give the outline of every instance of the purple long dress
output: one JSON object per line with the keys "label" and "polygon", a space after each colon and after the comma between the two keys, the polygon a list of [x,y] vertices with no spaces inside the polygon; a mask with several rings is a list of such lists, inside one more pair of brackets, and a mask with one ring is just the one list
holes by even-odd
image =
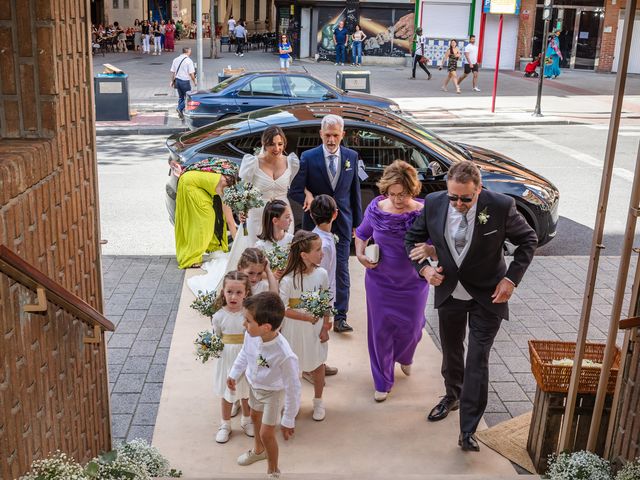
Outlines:
{"label": "purple long dress", "polygon": [[367,269],[365,276],[365,285],[367,298],[368,344],[372,374],[376,391],[389,392],[394,384],[394,368],[395,362],[406,365],[412,364],[415,350],[422,336],[422,330],[425,325],[425,318],[424,314],[428,295],[428,283],[417,274],[406,253],[404,245],[404,235],[421,211],[396,214],[385,212],[378,208],[378,202],[384,199],[384,196],[379,196],[372,201],[367,208],[362,222],[356,231],[357,237],[363,240],[371,238],[379,245],[380,257],[378,266],[374,269]]}

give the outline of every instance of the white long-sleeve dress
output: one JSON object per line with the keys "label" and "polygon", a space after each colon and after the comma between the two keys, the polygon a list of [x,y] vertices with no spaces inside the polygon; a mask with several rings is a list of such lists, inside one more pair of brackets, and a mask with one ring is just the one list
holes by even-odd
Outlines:
{"label": "white long-sleeve dress", "polygon": [[[262,197],[265,203],[277,199],[281,200],[289,204],[288,196],[288,189],[293,179],[298,172],[300,163],[296,154],[292,153],[287,156],[287,168],[281,176],[274,180],[272,177],[259,168],[259,160],[257,156],[248,154],[244,156],[240,168],[239,175],[242,181],[251,183],[262,192]],[[264,207],[249,210],[247,221],[248,237],[248,244],[252,246],[258,241],[257,236],[261,233],[262,227],[262,216]],[[290,225],[290,232],[293,233],[294,225]]]}

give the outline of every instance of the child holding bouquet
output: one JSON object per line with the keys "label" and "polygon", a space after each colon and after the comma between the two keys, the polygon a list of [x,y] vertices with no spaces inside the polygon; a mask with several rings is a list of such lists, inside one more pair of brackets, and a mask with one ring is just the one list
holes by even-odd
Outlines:
{"label": "child holding bouquet", "polygon": [[287,203],[281,200],[276,199],[267,203],[264,208],[262,219],[262,230],[255,245],[266,252],[274,249],[276,245],[284,249],[288,249],[294,235],[288,231],[292,223],[293,218],[291,209]]}
{"label": "child holding bouquet", "polygon": [[251,294],[253,295],[267,291],[269,291],[277,294],[279,290],[278,282],[271,269],[263,251],[257,248],[246,248],[241,255],[237,265],[237,270],[244,273],[248,276],[251,287]]}
{"label": "child holding bouquet", "polygon": [[[314,384],[313,419],[317,421],[324,420],[326,413],[322,399],[325,377],[325,363],[328,351],[327,340],[329,339],[328,332],[331,327],[331,297],[328,291],[329,280],[326,270],[318,266],[322,260],[322,241],[316,233],[300,230],[294,236],[291,246],[288,264],[284,270],[280,285],[280,295],[286,308],[282,332],[299,360],[300,369],[313,375]],[[305,302],[305,296],[313,297],[321,294],[326,303],[315,301]],[[309,313],[312,303],[315,307],[313,313]]]}
{"label": "child holding bouquet", "polygon": [[238,380],[236,388],[233,392],[227,387],[227,378],[235,360],[242,348],[244,336],[244,327],[243,302],[245,298],[251,295],[251,286],[247,275],[237,271],[231,271],[226,274],[223,280],[222,290],[216,301],[220,309],[212,316],[213,333],[222,339],[224,347],[216,365],[215,384],[215,392],[221,399],[221,423],[216,436],[216,443],[227,443],[231,434],[230,422],[232,414],[232,406],[237,398],[241,399],[242,413],[241,426],[247,436],[254,437],[254,427],[251,420],[248,401],[249,395],[249,387],[244,377]]}

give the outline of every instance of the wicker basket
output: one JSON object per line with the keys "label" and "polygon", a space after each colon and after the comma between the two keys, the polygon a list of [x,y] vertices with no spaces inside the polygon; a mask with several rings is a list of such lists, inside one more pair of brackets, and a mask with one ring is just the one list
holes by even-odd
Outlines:
{"label": "wicker basket", "polygon": [[[576,342],[569,342],[538,340],[529,340],[529,347],[532,372],[540,389],[545,392],[567,393],[570,382],[572,367],[568,366],[558,366],[550,365],[552,361],[567,358],[573,359],[575,354]],[[578,393],[596,393],[600,375],[601,367],[582,367],[579,382]],[[605,344],[585,343],[584,358],[601,364],[604,356]],[[607,388],[608,393],[614,393],[621,356],[620,350],[616,348]]]}

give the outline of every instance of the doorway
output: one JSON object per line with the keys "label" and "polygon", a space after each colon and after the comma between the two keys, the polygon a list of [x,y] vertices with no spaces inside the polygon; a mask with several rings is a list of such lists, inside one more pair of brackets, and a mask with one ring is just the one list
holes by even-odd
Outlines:
{"label": "doorway", "polygon": [[[560,64],[561,68],[593,70],[597,69],[604,13],[603,8],[587,6],[554,6],[549,30],[550,34],[555,30],[561,30],[558,38],[562,57]],[[544,23],[542,19],[542,6],[537,7],[534,35],[532,42],[532,53],[534,57],[540,54],[543,44],[546,49],[547,41],[542,39]]]}

